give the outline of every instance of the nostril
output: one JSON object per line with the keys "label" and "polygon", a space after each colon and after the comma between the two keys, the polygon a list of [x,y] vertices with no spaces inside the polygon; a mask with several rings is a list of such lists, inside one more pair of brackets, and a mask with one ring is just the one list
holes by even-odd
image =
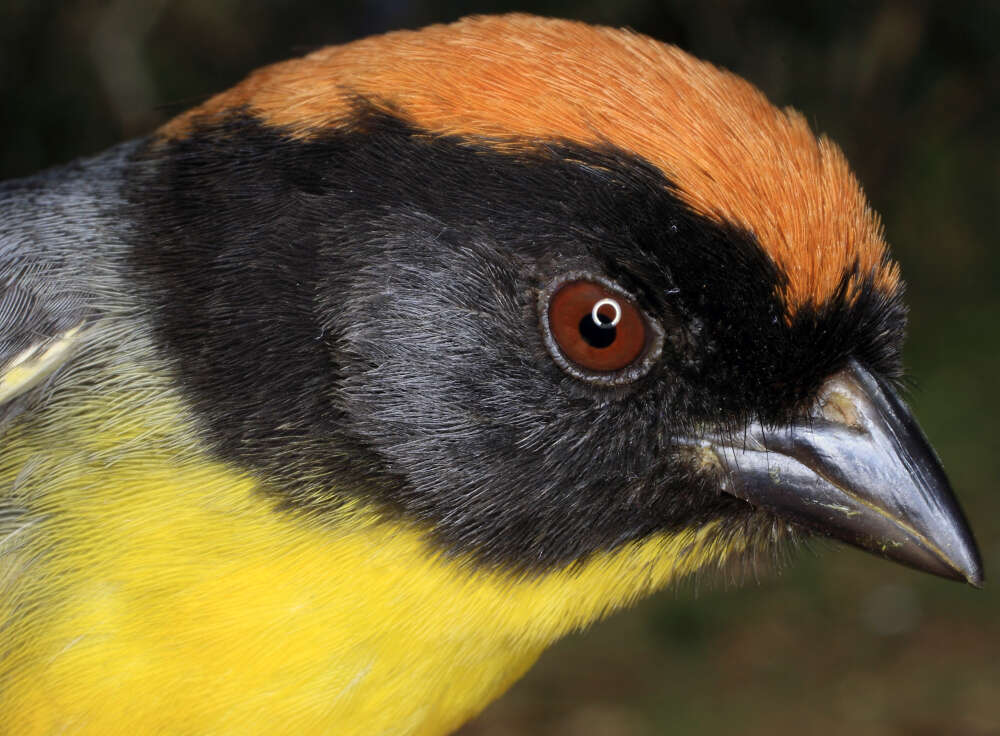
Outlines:
{"label": "nostril", "polygon": [[840,425],[859,431],[864,431],[864,423],[855,402],[845,393],[835,388],[819,398],[814,411],[814,415],[836,424]]}

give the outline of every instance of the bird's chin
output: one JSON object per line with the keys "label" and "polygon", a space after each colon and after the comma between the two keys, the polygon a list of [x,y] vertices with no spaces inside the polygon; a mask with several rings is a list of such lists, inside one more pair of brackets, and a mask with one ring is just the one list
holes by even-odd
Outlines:
{"label": "bird's chin", "polygon": [[682,440],[701,465],[717,469],[721,490],[782,521],[840,540],[915,568],[979,586],[984,577],[977,547],[939,461],[907,407],[890,387],[853,360],[845,369],[826,382],[812,410],[798,421],[775,427],[753,424],[737,436],[710,435]]}

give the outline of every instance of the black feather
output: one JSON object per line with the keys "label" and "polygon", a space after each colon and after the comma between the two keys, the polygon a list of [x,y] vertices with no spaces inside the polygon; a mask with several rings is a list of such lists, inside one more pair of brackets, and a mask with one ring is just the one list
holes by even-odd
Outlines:
{"label": "black feather", "polygon": [[[131,259],[137,280],[155,306],[157,338],[216,453],[262,476],[291,512],[323,513],[350,496],[426,525],[441,548],[489,563],[533,571],[569,563],[663,530],[689,528],[721,517],[738,529],[771,530],[771,519],[726,494],[673,448],[676,435],[709,426],[735,432],[753,418],[778,422],[795,412],[852,355],[882,375],[895,376],[905,316],[897,294],[881,294],[864,274],[845,271],[844,286],[829,303],[791,313],[781,297],[784,277],[750,231],[694,214],[658,168],[625,151],[543,140],[498,149],[491,141],[436,136],[361,105],[353,123],[301,141],[241,113],[182,139],[150,144],[131,187],[138,232]],[[614,281],[665,331],[663,353],[648,373],[625,385],[597,386],[575,380],[550,358],[539,332],[538,294],[568,270]],[[861,279],[860,291],[847,289],[851,278]]]}

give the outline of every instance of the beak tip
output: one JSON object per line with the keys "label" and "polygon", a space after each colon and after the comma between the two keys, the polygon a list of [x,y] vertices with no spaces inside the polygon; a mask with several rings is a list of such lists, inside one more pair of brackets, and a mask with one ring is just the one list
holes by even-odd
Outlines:
{"label": "beak tip", "polygon": [[980,566],[954,566],[949,563],[949,568],[946,572],[940,571],[937,574],[960,583],[965,583],[976,589],[982,589],[984,582],[984,575]]}
{"label": "beak tip", "polygon": [[[951,524],[939,528],[938,540],[943,536],[952,536],[952,544],[939,546],[928,544],[926,538],[910,535],[906,529],[896,528],[896,533],[901,535],[904,542],[898,546],[883,548],[883,556],[918,570],[951,580],[967,583],[975,588],[982,588],[984,581],[984,573],[979,550],[967,527],[958,520],[951,520]],[[959,535],[956,540],[953,535]]]}
{"label": "beak tip", "polygon": [[938,552],[937,569],[925,568],[928,572],[932,572],[947,578],[966,583],[975,588],[982,589],[985,579],[983,567],[978,549],[969,535],[969,542],[961,547],[957,555],[944,555]]}
{"label": "beak tip", "polygon": [[977,557],[964,569],[961,572],[965,582],[977,589],[982,589],[985,582],[985,575],[983,569],[982,564]]}
{"label": "beak tip", "polygon": [[952,550],[957,549],[957,554],[949,555],[946,560],[956,574],[955,579],[966,582],[974,588],[981,589],[985,581],[985,575],[981,555],[977,544],[968,525],[960,511],[956,509],[953,527],[957,532],[958,539]]}

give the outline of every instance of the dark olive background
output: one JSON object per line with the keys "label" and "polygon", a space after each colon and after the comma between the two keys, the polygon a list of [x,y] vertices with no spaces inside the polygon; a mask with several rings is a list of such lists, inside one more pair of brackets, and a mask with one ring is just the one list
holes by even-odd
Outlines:
{"label": "dark olive background", "polygon": [[734,70],[759,86],[778,104],[795,106],[845,149],[884,222],[909,284],[911,324],[906,360],[915,387],[909,399],[944,461],[982,546],[988,582],[982,591],[915,573],[869,556],[828,544],[800,553],[786,569],[736,587],[707,581],[660,594],[634,609],[558,645],[509,694],[461,732],[466,735],[581,734],[592,736],[675,734],[1000,734],[1000,595],[990,578],[1000,571],[1000,443],[996,436],[1000,406],[1000,242],[1000,2],[692,2],[640,0],[524,3],[375,0],[347,5],[313,0],[279,3],[232,0],[2,1],[0,5],[0,177],[24,175],[142,133],[262,64],[372,33],[454,19],[466,14],[517,9],[631,27]]}

